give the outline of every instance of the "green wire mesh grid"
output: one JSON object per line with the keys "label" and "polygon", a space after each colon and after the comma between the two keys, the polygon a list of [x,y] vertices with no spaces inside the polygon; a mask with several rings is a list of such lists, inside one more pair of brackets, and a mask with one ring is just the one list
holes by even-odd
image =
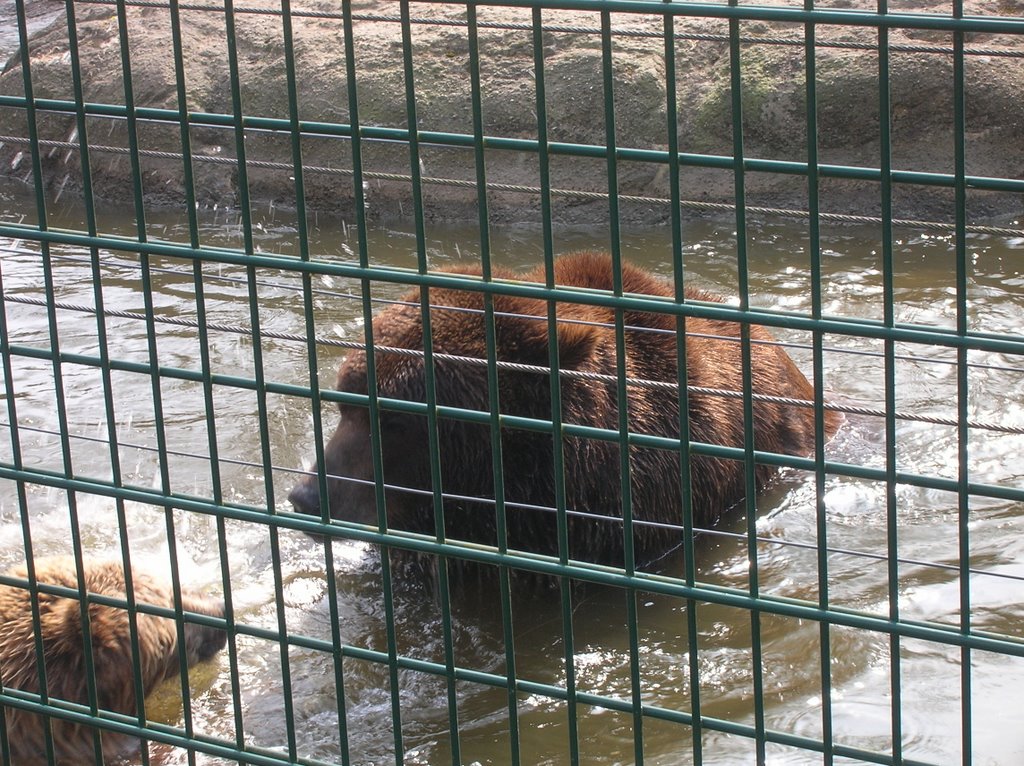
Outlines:
{"label": "green wire mesh grid", "polygon": [[[1009,541],[1020,524],[1024,488],[1012,464],[1024,431],[1015,402],[1024,340],[1011,323],[988,327],[973,314],[979,242],[1000,241],[1019,259],[1020,228],[970,217],[969,192],[1020,200],[1024,179],[970,173],[968,62],[1010,57],[1024,21],[969,13],[961,1],[944,14],[836,8],[602,0],[456,5],[427,2],[251,5],[69,0],[41,33],[25,0],[15,2],[17,41],[0,90],[5,176],[0,328],[6,413],[2,452],[4,563],[28,565],[0,585],[29,593],[36,638],[23,648],[46,685],[43,595],[72,598],[79,630],[103,604],[126,611],[130,640],[124,663],[135,709],[109,710],[99,681],[111,668],[94,658],[95,629],[82,631],[84,696],[70,701],[5,683],[0,698],[5,721],[20,711],[87,726],[88,762],[100,762],[104,732],[142,736],[142,762],[337,763],[992,763],[1024,751],[1010,731],[995,743],[987,718],[1016,701],[976,693],[1000,667],[1013,679],[1024,651],[1014,605],[1022,576],[972,537],[982,520],[1003,525]],[[684,416],[675,436],[631,431],[626,350],[630,312],[663,314],[675,322],[676,359],[685,360],[689,318],[738,322],[743,365],[741,447],[695,440]],[[322,467],[338,404],[368,411],[376,523],[363,524],[295,513],[285,499],[308,457]],[[614,312],[616,427],[605,429],[564,420],[555,302],[600,306]],[[564,444],[569,438],[617,444],[623,563],[611,568],[569,557]],[[816,449],[803,457],[755,449],[751,324],[785,339],[812,383]],[[876,70],[877,152],[870,164],[823,162],[819,153],[819,52],[843,45],[866,53]],[[951,61],[949,150],[939,147],[946,173],[895,165],[890,78],[895,54]],[[372,317],[408,289],[417,290],[425,389],[418,401],[334,390],[333,374],[344,353],[366,348],[369,380],[376,378]],[[448,288],[480,293],[485,332],[486,408],[444,404],[433,371],[446,359],[431,346],[431,292]],[[533,419],[504,412],[494,302],[510,296],[546,305],[550,419]],[[503,433],[536,433],[551,439],[559,556],[522,552],[503,537],[507,515],[526,512],[504,491]],[[439,432],[454,421],[489,430],[496,544],[466,543],[447,527]],[[803,107],[797,152],[764,156],[748,149],[755,52],[773,44],[796,50]],[[396,411],[425,419],[433,534],[389,528],[381,419]],[[630,452],[640,448],[678,455],[677,549],[663,562],[634,561]],[[876,247],[877,311],[849,314],[829,309],[832,245],[851,227],[868,227]],[[563,103],[551,97],[561,35],[582,38],[595,53],[587,98],[598,105],[598,141],[565,140]],[[626,133],[623,39],[644,39],[660,56],[662,140],[648,144]],[[576,290],[556,284],[553,267],[567,237],[556,221],[581,204],[615,269],[611,291]],[[949,323],[910,319],[899,313],[905,243],[924,230],[944,249],[939,287],[950,297]],[[807,289],[801,310],[784,310],[759,297],[760,244],[776,218],[796,222]],[[724,73],[718,154],[681,135],[680,93],[702,86],[680,74],[701,49],[715,50]],[[721,529],[698,529],[691,512],[691,460],[696,456],[743,462],[747,499]],[[622,263],[635,257],[635,212],[656,210],[672,300],[628,293]],[[84,567],[102,553],[130,572],[145,563],[165,572],[170,594],[164,602],[87,591]],[[437,94],[418,29],[448,29],[467,98],[449,126],[429,108]],[[775,466],[802,480],[808,539],[786,533],[786,514],[766,532],[754,465]],[[488,120],[496,46],[513,42],[532,130],[525,134]],[[707,217],[728,255],[733,303],[690,301],[683,291],[702,264],[690,244]],[[947,553],[922,560],[906,552],[909,495],[952,497],[934,527]],[[516,204],[535,221],[528,235],[543,282],[508,281],[496,268],[512,260],[501,223]],[[145,617],[173,620],[175,680],[145,698]],[[907,358],[943,363],[945,411],[917,412],[896,381]],[[360,56],[360,30],[371,23],[390,29],[396,76],[387,110]],[[193,18],[217,18],[221,89],[197,107]],[[474,218],[451,235],[480,271],[478,279],[440,271],[434,240],[446,201]],[[858,348],[879,395],[874,405],[830,397],[835,357]],[[846,549],[846,528],[870,522],[838,518],[829,500],[838,486],[875,488],[862,509],[873,525],[873,549]],[[311,24],[337,47],[330,119],[311,107],[322,75],[306,57]],[[852,725],[841,668],[862,664],[875,672],[875,705]],[[266,47],[284,52],[275,98],[261,101],[260,62],[242,25],[261,23]],[[950,201],[947,221],[899,219],[894,196],[909,187]],[[905,424],[943,435],[951,464],[904,462]],[[847,431],[875,433],[871,449],[833,452],[826,442],[826,405],[847,415]],[[766,177],[800,184],[799,206],[748,205],[748,185]],[[189,668],[188,639],[197,626],[225,630],[228,644],[214,664]],[[940,694],[956,725],[930,741],[913,695]],[[931,571],[942,573],[948,607],[936,617],[906,604]],[[839,585],[851,570],[882,566],[885,586],[875,600],[854,598]],[[38,580],[33,562],[52,553],[70,554],[78,587]],[[726,705],[717,666],[724,645],[742,656],[741,695]],[[410,587],[389,551],[422,552],[432,573],[427,588]],[[822,209],[822,202],[867,190],[878,203],[871,216]],[[779,575],[771,551],[784,544],[807,556],[806,580]],[[693,189],[695,172],[722,174],[732,201],[709,202]],[[154,54],[164,68],[163,101],[132,79]],[[921,692],[916,654],[942,655],[946,676]],[[184,594],[196,584],[225,600],[222,615],[192,609]],[[629,184],[638,165],[659,175],[665,194],[641,193]],[[981,369],[999,370],[993,406],[978,407]],[[572,169],[596,168],[605,188],[573,188]],[[162,50],[140,48],[134,37],[144,25],[161,30]],[[321,228],[319,206],[334,197],[343,223]],[[786,718],[779,705],[790,689],[811,714]],[[429,176],[439,156],[457,156],[461,174]],[[890,33],[912,29],[930,43],[916,47],[890,43]],[[25,730],[0,727],[5,763]],[[495,577],[455,583],[466,561]],[[776,657],[785,633],[800,637],[781,670]],[[43,738],[39,762],[56,759],[58,734]],[[602,678],[592,667],[615,656],[622,672]],[[341,318],[330,310],[340,295],[357,307]],[[742,572],[723,577],[724,544]],[[692,20],[714,22],[720,33],[693,32]],[[328,495],[328,470],[314,471],[321,497]],[[511,156],[528,174],[502,176]],[[648,608],[670,615],[653,629]],[[95,71],[97,46],[111,69]],[[681,413],[693,392],[677,388]],[[744,624],[739,639],[720,626]],[[403,258],[382,254],[399,241]]]}

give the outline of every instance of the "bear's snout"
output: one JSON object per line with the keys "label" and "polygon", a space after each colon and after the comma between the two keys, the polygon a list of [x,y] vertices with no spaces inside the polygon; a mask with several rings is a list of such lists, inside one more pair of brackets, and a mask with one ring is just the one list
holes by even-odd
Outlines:
{"label": "bear's snout", "polygon": [[209,660],[227,645],[227,635],[226,631],[216,628],[207,628],[205,640],[200,646],[199,655],[202,660]]}
{"label": "bear's snout", "polygon": [[320,515],[320,501],[318,488],[314,482],[307,480],[303,480],[292,489],[288,496],[288,500],[292,505],[295,511],[298,513],[309,515]]}
{"label": "bear's snout", "polygon": [[199,629],[200,637],[196,651],[199,661],[205,661],[210,659],[225,647],[227,643],[227,632],[221,628],[208,626],[195,626]]}
{"label": "bear's snout", "polygon": [[[185,627],[187,650],[190,664],[194,662],[200,662],[210,659],[227,645],[227,632],[219,627],[204,625],[188,622]],[[224,617],[224,602],[220,600],[186,595],[183,599],[182,607],[186,610],[215,617]]]}

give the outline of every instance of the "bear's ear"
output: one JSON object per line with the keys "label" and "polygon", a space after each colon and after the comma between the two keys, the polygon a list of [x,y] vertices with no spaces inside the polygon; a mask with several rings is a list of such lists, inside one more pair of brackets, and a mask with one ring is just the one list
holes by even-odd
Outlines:
{"label": "bear's ear", "polygon": [[569,369],[580,369],[586,367],[589,360],[595,355],[599,336],[598,328],[592,325],[586,324],[559,322],[557,326],[558,349],[559,355],[559,367]]}
{"label": "bear's ear", "polygon": [[[503,352],[501,356],[505,360],[546,367],[549,362],[548,334],[547,321],[539,317],[516,317],[511,321],[502,323],[499,327],[499,344]],[[599,328],[592,325],[559,320],[556,331],[560,369],[578,369],[586,366],[586,362],[596,353],[599,337]]]}

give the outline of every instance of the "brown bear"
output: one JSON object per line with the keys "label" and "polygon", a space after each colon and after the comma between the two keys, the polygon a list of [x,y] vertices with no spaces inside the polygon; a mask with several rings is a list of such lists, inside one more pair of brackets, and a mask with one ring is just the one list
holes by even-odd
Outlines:
{"label": "brown bear", "polygon": [[[565,501],[567,516],[569,558],[621,567],[624,561],[623,499],[618,442],[568,434],[562,439]],[[618,430],[615,315],[613,309],[581,303],[557,303],[557,340],[560,369],[606,374],[611,381],[561,377],[561,422]],[[557,505],[552,433],[503,426],[499,437],[508,547],[557,557],[560,553],[558,515],[550,510]],[[438,457],[446,537],[492,545],[498,542],[490,424],[441,417],[438,421]],[[435,535],[435,516],[427,417],[381,407],[379,417],[387,522],[390,528]],[[680,544],[683,509],[679,452],[635,445],[629,449],[630,496],[633,519],[656,523],[635,525],[632,543],[635,562],[650,562]],[[341,421],[325,448],[329,514],[334,519],[377,524],[369,410],[365,405],[341,404]],[[743,391],[740,323],[692,317],[686,319],[686,381],[692,388]],[[484,295],[468,289],[430,288],[432,349],[437,354],[486,359]],[[493,296],[497,360],[546,367],[549,361],[547,302],[526,296]],[[676,318],[670,314],[625,311],[625,375],[630,379],[677,383]],[[694,526],[707,527],[746,495],[743,460],[694,454],[689,469]],[[803,456],[814,451],[814,408],[769,401],[753,401],[755,449]],[[762,327],[750,326],[753,393],[813,401],[813,389],[792,361]],[[744,400],[691,389],[688,400],[690,437],[694,442],[743,447]],[[627,392],[628,430],[634,433],[679,438],[678,388],[629,385]],[[487,412],[489,408],[487,367],[453,360],[434,360],[436,404]],[[500,413],[543,421],[552,420],[550,374],[498,368]],[[374,344],[381,347],[423,349],[423,326],[418,288],[378,315],[373,322]],[[425,402],[423,357],[375,351],[377,390],[380,397]],[[577,253],[554,260],[556,286],[613,290],[613,264],[608,254]],[[632,265],[622,264],[622,288],[624,292],[672,298],[671,285]],[[351,352],[341,366],[336,387],[343,392],[367,394],[367,359],[364,352]],[[322,513],[316,475],[306,475],[288,496],[297,512]],[[757,464],[756,484],[761,488],[776,472],[771,465]],[[840,419],[833,411],[824,411],[824,434],[834,434]],[[543,266],[517,278],[544,283]],[[713,295],[690,290],[689,300],[721,301]],[[516,280],[517,274],[497,271],[495,277]]]}
{"label": "brown bear", "polygon": [[[141,673],[141,687],[147,695],[157,684],[179,674],[178,634],[174,619],[136,612],[141,667],[134,668],[128,614],[125,608],[89,603],[88,611],[97,701],[101,709],[136,716],[136,671]],[[79,599],[40,592],[37,600],[48,697],[88,705],[83,625]],[[39,693],[35,629],[29,589],[0,583],[0,679],[5,687]],[[49,721],[55,758],[59,764],[94,763],[94,733],[99,732],[104,762],[140,752],[137,738],[52,717]],[[43,717],[11,706],[3,709],[13,766],[45,763],[47,756]],[[85,561],[85,589],[90,593],[121,599],[127,598],[124,571],[120,561]],[[185,653],[189,666],[212,657],[226,644],[226,633],[218,628],[185,622]],[[79,588],[74,558],[48,557],[34,560],[37,583]],[[153,577],[133,569],[132,582],[136,603],[173,608],[172,588]],[[184,610],[223,617],[223,603],[185,592],[181,599]],[[27,569],[21,566],[4,573],[9,577],[27,579]]]}

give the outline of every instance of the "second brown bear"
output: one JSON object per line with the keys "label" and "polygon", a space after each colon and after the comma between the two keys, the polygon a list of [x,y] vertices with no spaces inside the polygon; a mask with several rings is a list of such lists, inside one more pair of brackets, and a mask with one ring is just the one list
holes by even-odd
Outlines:
{"label": "second brown bear", "polygon": [[[93,602],[87,607],[97,702],[101,709],[136,716],[136,675],[146,695],[159,683],[179,674],[178,631],[174,619],[141,612],[136,613],[139,659],[139,668],[134,667],[128,612],[123,608]],[[38,594],[39,630],[48,696],[84,705],[88,704],[86,654],[80,600],[42,592]],[[40,680],[31,594],[27,588],[0,584],[0,678],[5,687],[38,693]],[[89,727],[51,715],[49,722],[54,756],[60,764],[94,763],[94,733],[100,736],[104,763],[138,751],[138,740],[116,732]],[[48,762],[43,717],[12,706],[3,710],[13,766],[31,766]],[[127,594],[123,566],[114,561],[85,561],[84,586],[88,592],[123,600]],[[226,632],[217,628],[186,621],[184,655],[189,666],[213,656],[226,644]],[[76,589],[79,583],[74,559],[67,557],[51,557],[35,559],[36,582]],[[141,571],[132,573],[133,592],[137,602],[172,609],[174,602],[170,586]],[[223,615],[222,603],[184,592],[181,601],[185,610],[219,617]],[[27,570],[23,566],[4,573],[9,577],[27,579]]]}

